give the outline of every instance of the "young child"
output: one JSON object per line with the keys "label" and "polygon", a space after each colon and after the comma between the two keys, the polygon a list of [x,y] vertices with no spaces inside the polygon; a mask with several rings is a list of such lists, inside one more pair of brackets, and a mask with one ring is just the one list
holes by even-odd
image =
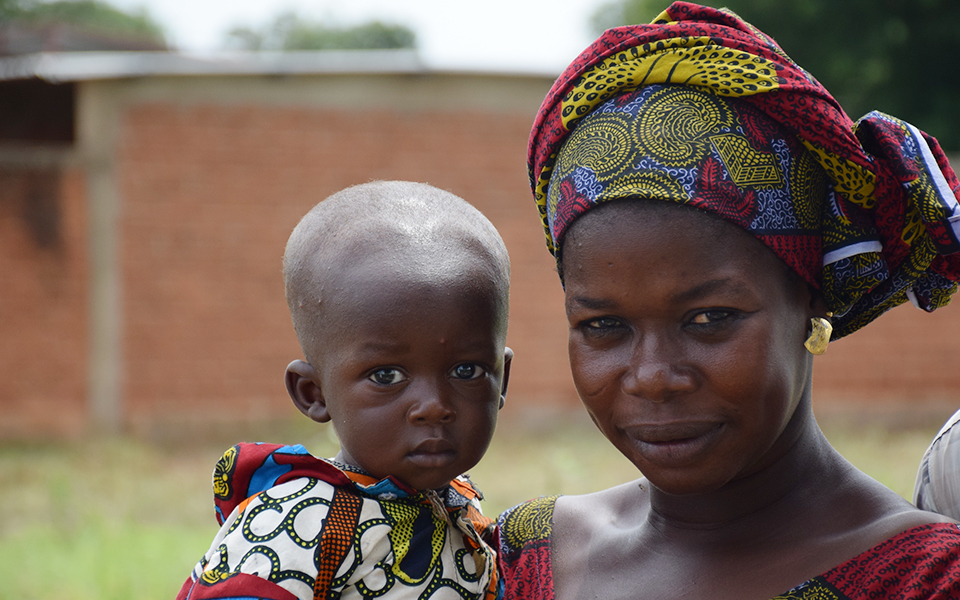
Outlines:
{"label": "young child", "polygon": [[375,182],[345,189],[315,206],[296,227],[287,244],[283,262],[286,299],[305,360],[294,360],[286,369],[286,388],[298,409],[317,423],[331,422],[341,444],[335,459],[313,458],[303,447],[243,443],[228,450],[214,472],[214,493],[221,530],[181,590],[178,599],[251,598],[278,600],[326,598],[496,598],[498,591],[495,554],[478,534],[492,523],[479,512],[480,494],[463,474],[480,460],[489,445],[505,395],[512,351],[504,346],[507,328],[509,261],[503,242],[487,218],[461,198],[427,185],[407,182]]}

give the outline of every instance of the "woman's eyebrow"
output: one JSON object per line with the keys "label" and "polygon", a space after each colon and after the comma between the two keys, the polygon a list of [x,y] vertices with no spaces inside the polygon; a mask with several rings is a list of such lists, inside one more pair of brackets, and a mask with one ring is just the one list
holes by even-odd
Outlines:
{"label": "woman's eyebrow", "polygon": [[[722,292],[730,294],[744,294],[749,293],[749,289],[742,281],[732,278],[718,278],[701,283],[689,289],[671,295],[669,299],[674,303],[680,303],[698,299],[713,293]],[[567,302],[567,306],[576,306],[587,309],[596,310],[604,310],[613,308],[618,305],[612,300],[577,295],[570,298]]]}
{"label": "woman's eyebrow", "polygon": [[748,287],[740,280],[729,278],[718,278],[701,283],[687,290],[674,294],[671,298],[671,302],[680,303],[695,300],[720,291],[735,294],[748,292]]}
{"label": "woman's eyebrow", "polygon": [[568,300],[567,305],[575,305],[579,307],[594,310],[603,310],[612,308],[616,304],[613,302],[608,300],[582,296],[574,296]]}

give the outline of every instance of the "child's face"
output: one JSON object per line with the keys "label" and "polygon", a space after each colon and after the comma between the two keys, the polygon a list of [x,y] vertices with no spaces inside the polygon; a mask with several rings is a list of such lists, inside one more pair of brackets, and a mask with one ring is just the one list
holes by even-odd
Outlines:
{"label": "child's face", "polygon": [[379,479],[391,474],[415,489],[438,489],[476,464],[486,451],[494,431],[505,375],[504,329],[492,285],[475,283],[480,277],[466,277],[434,284],[369,277],[369,266],[359,264],[356,272],[345,274],[343,284],[333,295],[323,298],[323,347],[314,349],[313,358],[323,402],[341,443],[340,460],[360,467]]}

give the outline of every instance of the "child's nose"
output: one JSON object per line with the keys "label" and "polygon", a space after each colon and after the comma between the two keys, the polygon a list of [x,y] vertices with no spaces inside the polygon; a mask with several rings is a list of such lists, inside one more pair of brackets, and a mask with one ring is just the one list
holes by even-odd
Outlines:
{"label": "child's nose", "polygon": [[408,414],[411,421],[418,424],[441,423],[446,423],[454,420],[456,415],[451,403],[442,390],[431,387],[423,386],[426,388],[420,390]]}

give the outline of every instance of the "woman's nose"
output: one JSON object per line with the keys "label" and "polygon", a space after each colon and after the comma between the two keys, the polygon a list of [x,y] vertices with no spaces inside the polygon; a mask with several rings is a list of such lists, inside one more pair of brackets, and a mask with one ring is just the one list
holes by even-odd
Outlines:
{"label": "woman's nose", "polygon": [[456,415],[451,403],[444,390],[438,389],[433,386],[425,386],[415,391],[416,395],[408,412],[408,417],[411,422],[421,424],[446,423],[454,420]]}
{"label": "woman's nose", "polygon": [[678,348],[668,341],[651,339],[651,336],[646,336],[635,348],[630,364],[622,379],[622,387],[625,393],[658,402],[666,401],[675,396],[690,392],[696,389],[696,378],[690,365],[685,365]]}

